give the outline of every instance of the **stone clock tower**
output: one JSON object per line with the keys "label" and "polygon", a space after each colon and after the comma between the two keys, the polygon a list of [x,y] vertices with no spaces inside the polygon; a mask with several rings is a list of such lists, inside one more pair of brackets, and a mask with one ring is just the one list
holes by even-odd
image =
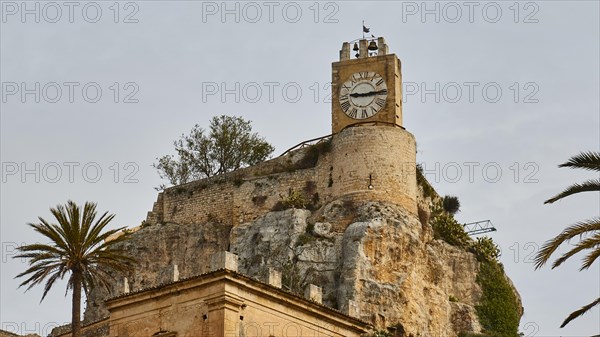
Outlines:
{"label": "stone clock tower", "polygon": [[351,51],[351,44],[347,42],[344,43],[340,52],[340,61],[332,64],[332,133],[337,133],[351,125],[374,122],[393,125],[402,126],[402,115],[401,68],[399,59],[393,54],[388,54],[388,48],[383,38],[381,37],[370,41],[363,39],[355,43]]}
{"label": "stone clock tower", "polygon": [[344,43],[340,52],[340,61],[332,63],[332,146],[330,172],[332,198],[350,198],[354,200],[387,201],[400,205],[410,213],[417,214],[416,151],[415,137],[402,126],[402,102],[400,60],[393,54],[388,54],[388,48],[383,38],[369,40],[364,39],[355,44]]}

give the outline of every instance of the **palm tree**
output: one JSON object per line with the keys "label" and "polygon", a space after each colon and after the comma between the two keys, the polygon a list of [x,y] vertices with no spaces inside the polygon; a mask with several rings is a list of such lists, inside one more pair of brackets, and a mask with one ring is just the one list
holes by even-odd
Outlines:
{"label": "palm tree", "polygon": [[70,273],[67,285],[67,291],[72,288],[72,337],[81,337],[80,309],[81,303],[81,288],[88,294],[91,288],[101,284],[110,292],[109,278],[111,280],[113,271],[124,272],[129,270],[129,266],[133,259],[125,255],[123,250],[114,246],[126,239],[126,235],[107,240],[111,236],[123,228],[115,229],[101,233],[113,218],[114,214],[108,215],[106,211],[101,217],[96,220],[96,203],[86,202],[81,213],[80,207],[69,200],[66,205],[59,205],[55,208],[49,209],[59,224],[51,224],[39,216],[39,223],[28,223],[34,230],[50,240],[50,244],[33,244],[19,247],[20,254],[14,258],[29,258],[29,268],[15,277],[29,277],[19,286],[29,285],[28,290],[46,280],[41,303],[57,279],[63,279],[66,274]]}
{"label": "palm tree", "polygon": [[[558,267],[568,259],[578,253],[583,252],[587,254],[582,260],[580,271],[590,268],[594,262],[600,255],[600,217],[585,220],[572,225],[563,230],[560,234],[545,243],[535,258],[535,269],[541,268],[550,258],[562,244],[578,236],[580,241],[571,249],[553,262],[552,269]],[[600,152],[593,152],[583,152],[571,158],[565,163],[558,166],[561,167],[578,168],[593,171],[600,172]],[[591,179],[581,183],[573,184],[557,195],[545,201],[545,204],[553,203],[568,196],[582,192],[596,191],[600,191],[600,179]],[[561,328],[565,326],[570,322],[588,311],[595,306],[600,304],[600,297],[592,302],[573,312],[562,322]]]}

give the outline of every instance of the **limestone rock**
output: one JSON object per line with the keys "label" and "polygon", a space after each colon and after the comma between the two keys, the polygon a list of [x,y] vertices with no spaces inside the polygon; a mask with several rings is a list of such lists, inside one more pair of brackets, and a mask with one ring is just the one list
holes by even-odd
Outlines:
{"label": "limestone rock", "polygon": [[[379,329],[400,323],[407,333],[417,335],[456,336],[459,331],[476,332],[482,331],[473,308],[481,296],[481,290],[476,282],[478,263],[472,254],[433,238],[431,228],[422,225],[416,217],[391,204],[369,202],[356,206],[355,210],[348,211],[342,202],[337,202],[324,210],[322,217],[329,221],[351,221],[344,230],[332,231],[340,226],[326,222],[316,222],[311,233],[305,231],[312,216],[307,210],[291,210],[271,213],[256,221],[235,227],[232,231],[230,250],[240,256],[240,271],[264,279],[269,267],[285,267],[285,261],[293,261],[298,269],[284,271],[284,287],[292,291],[296,290],[289,280],[296,278],[303,279],[305,284],[313,283],[323,287],[325,304],[347,312],[350,301],[357,302],[361,319],[372,322]],[[348,213],[354,213],[355,217],[348,217]]]}
{"label": "limestone rock", "polygon": [[124,277],[128,279],[129,287],[132,292],[164,283],[173,281],[174,265],[177,265],[180,279],[208,272],[210,267],[210,257],[217,252],[227,250],[229,242],[230,225],[209,222],[204,224],[158,224],[145,227],[131,234],[131,239],[123,243],[122,248],[137,261],[132,271],[127,275],[116,275],[110,294],[104,289],[99,287],[94,289],[88,297],[83,324],[99,320],[109,315],[104,305],[104,300],[110,297],[122,294]]}
{"label": "limestone rock", "polygon": [[[127,275],[132,291],[169,281],[175,263],[183,278],[208,271],[210,258],[213,253],[226,250],[239,256],[239,272],[267,282],[270,268],[280,270],[282,274],[282,289],[302,295],[309,283],[323,288],[322,303],[372,323],[375,329],[384,329],[394,325],[407,336],[420,336],[455,337],[461,332],[481,332],[481,327],[474,308],[483,294],[476,280],[480,264],[473,254],[433,238],[433,232],[429,224],[422,224],[417,215],[405,211],[401,206],[380,202],[356,202],[337,200],[314,212],[298,209],[270,212],[255,220],[232,227],[224,224],[212,223],[194,225],[158,224],[143,228],[136,232],[124,248],[140,261],[133,272]],[[96,290],[90,295],[85,319],[97,319],[106,314],[101,302],[108,294]],[[121,284],[117,282],[113,288],[119,294]]]}
{"label": "limestone rock", "polygon": [[332,227],[331,223],[325,222],[318,222],[314,224],[314,226],[313,231],[315,235],[318,235],[323,237],[330,238],[334,237],[334,235],[331,231]]}

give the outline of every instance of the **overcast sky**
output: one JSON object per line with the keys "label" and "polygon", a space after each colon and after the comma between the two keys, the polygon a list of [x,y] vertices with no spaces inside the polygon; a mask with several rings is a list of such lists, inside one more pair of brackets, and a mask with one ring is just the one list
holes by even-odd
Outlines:
{"label": "overcast sky", "polygon": [[438,193],[458,196],[462,206],[458,218],[462,223],[490,219],[498,230],[492,236],[502,250],[501,260],[521,295],[525,311],[520,329],[528,336],[580,336],[600,333],[599,307],[562,329],[557,328],[568,314],[600,296],[600,271],[598,262],[588,271],[578,272],[578,257],[558,269],[534,271],[531,261],[539,246],[569,224],[600,215],[599,194],[577,195],[549,206],[542,202],[573,182],[595,177],[592,173],[560,169],[556,166],[582,150],[599,150],[599,5],[598,1],[464,2],[353,1],[349,2],[230,2],[168,1],[44,3],[2,1],[1,48],[1,152],[2,172],[0,226],[2,247],[0,328],[21,333],[47,334],[52,327],[70,320],[70,297],[64,297],[64,283],[55,287],[40,305],[41,286],[24,293],[13,276],[27,268],[25,262],[13,259],[15,246],[40,240],[25,223],[36,221],[38,215],[50,220],[49,208],[68,200],[97,202],[99,210],[117,213],[113,226],[138,226],[154,203],[161,180],[151,166],[156,157],[172,152],[172,141],[198,124],[206,126],[213,115],[238,115],[253,121],[254,128],[276,147],[276,156],[299,142],[331,133],[330,98],[331,63],[337,61],[342,43],[361,37],[362,19],[374,35],[385,37],[391,51],[401,59],[404,88],[404,127],[417,137],[418,158]]}

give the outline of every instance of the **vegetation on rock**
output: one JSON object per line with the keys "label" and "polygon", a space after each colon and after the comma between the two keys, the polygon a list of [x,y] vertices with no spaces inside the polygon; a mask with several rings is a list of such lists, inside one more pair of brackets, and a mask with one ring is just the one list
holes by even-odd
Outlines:
{"label": "vegetation on rock", "polygon": [[480,323],[484,329],[484,333],[480,336],[491,337],[518,337],[518,329],[521,311],[516,295],[511,285],[507,279],[501,264],[495,260],[480,259],[480,269],[476,279],[482,290],[482,297],[478,305],[476,305],[476,310]]}
{"label": "vegetation on rock", "polygon": [[442,202],[444,211],[448,213],[453,215],[460,211],[460,203],[458,197],[454,196],[446,195],[445,197],[444,195]]}
{"label": "vegetation on rock", "polygon": [[494,242],[491,238],[487,237],[480,237],[471,244],[471,251],[476,255],[479,260],[496,261],[500,254],[500,250],[498,246]]}
{"label": "vegetation on rock", "polygon": [[324,140],[317,143],[309,147],[303,157],[292,169],[304,169],[308,168],[315,167],[320,156],[327,153],[331,151],[331,141],[330,139]]}
{"label": "vegetation on rock", "polygon": [[309,193],[309,189],[306,188],[301,192],[291,189],[289,189],[287,196],[281,196],[282,199],[273,205],[272,211],[281,211],[287,209],[293,208],[302,209],[315,210],[319,203],[319,196],[317,192],[313,193]]}
{"label": "vegetation on rock", "polygon": [[430,222],[434,231],[434,238],[443,240],[454,246],[462,247],[466,249],[472,240],[464,230],[464,226],[455,220],[452,214],[441,211],[441,207],[437,206],[432,211],[432,218]]}
{"label": "vegetation on rock", "polygon": [[421,164],[417,164],[416,167],[416,174],[417,184],[422,187],[423,191],[424,197],[433,197],[437,194],[436,193],[434,189],[429,183],[425,177],[423,173],[423,168]]}
{"label": "vegetation on rock", "polygon": [[472,252],[480,263],[480,269],[476,279],[482,290],[482,296],[476,308],[477,315],[484,330],[483,334],[461,334],[460,337],[517,337],[520,318],[522,310],[515,292],[506,277],[502,266],[497,260],[500,255],[500,250],[490,237],[481,237],[474,240],[468,236],[464,230],[464,226],[456,221],[452,214],[448,213],[443,205],[435,205],[432,211],[432,218],[430,222],[434,231],[434,237],[445,241],[450,244]]}

